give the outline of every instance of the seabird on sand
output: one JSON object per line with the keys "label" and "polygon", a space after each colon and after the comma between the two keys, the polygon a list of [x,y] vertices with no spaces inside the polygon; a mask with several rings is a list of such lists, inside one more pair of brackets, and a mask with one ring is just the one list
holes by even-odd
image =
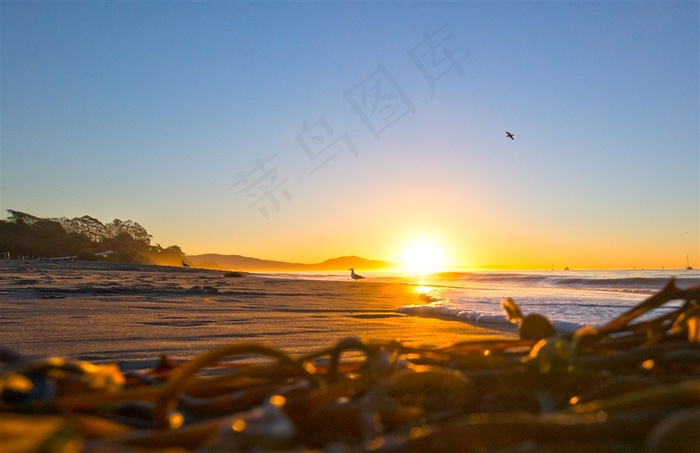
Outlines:
{"label": "seabird on sand", "polygon": [[190,267],[189,263],[188,265],[183,259],[182,264],[182,266],[185,267]]}
{"label": "seabird on sand", "polygon": [[507,137],[511,139],[512,140],[514,140],[514,134],[513,134],[508,131],[506,131],[506,133]]}
{"label": "seabird on sand", "polygon": [[364,277],[355,273],[353,268],[348,269],[351,271],[351,278],[356,281],[360,279],[363,279]]}

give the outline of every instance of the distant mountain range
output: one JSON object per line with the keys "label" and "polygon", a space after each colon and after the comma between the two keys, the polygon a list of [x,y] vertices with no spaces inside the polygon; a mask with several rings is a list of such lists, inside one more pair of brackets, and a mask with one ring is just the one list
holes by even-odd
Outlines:
{"label": "distant mountain range", "polygon": [[383,270],[399,267],[396,263],[378,260],[371,260],[355,256],[341,257],[327,260],[323,262],[311,264],[266,260],[238,255],[206,254],[185,256],[185,261],[196,267],[227,270],[281,272],[326,271],[345,271],[352,267],[358,270]]}

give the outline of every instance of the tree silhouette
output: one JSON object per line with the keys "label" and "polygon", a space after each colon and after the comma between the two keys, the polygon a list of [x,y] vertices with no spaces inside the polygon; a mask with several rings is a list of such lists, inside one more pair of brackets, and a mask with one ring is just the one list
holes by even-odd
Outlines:
{"label": "tree silhouette", "polygon": [[105,259],[127,262],[149,263],[179,265],[184,253],[179,246],[173,245],[164,249],[159,244],[155,247],[150,245],[151,236],[143,226],[131,220],[115,219],[107,225],[89,215],[73,218],[44,219],[21,211],[8,210],[9,216],[7,220],[0,220],[0,251],[9,251],[12,256],[50,257],[70,256],[87,259],[97,259],[96,252],[110,250],[117,253]]}

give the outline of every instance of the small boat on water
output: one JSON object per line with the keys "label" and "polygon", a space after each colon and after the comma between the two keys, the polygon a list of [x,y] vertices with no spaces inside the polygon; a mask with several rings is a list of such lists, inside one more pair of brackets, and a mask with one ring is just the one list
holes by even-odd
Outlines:
{"label": "small boat on water", "polygon": [[686,261],[686,270],[693,270],[693,267],[690,266],[689,263],[688,255],[687,254]]}

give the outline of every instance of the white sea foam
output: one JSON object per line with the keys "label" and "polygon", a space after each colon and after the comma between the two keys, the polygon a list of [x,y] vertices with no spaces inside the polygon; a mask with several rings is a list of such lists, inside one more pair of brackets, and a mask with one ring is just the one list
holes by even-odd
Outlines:
{"label": "white sea foam", "polygon": [[[572,332],[584,326],[600,326],[613,319],[664,287],[672,277],[676,279],[676,286],[683,288],[700,284],[700,271],[647,271],[626,270],[622,271],[510,272],[489,272],[445,273],[420,280],[421,291],[427,295],[422,298],[434,301],[429,303],[418,303],[399,307],[396,311],[407,315],[440,317],[476,323],[509,324],[501,308],[501,300],[510,296],[525,314],[537,313],[548,317],[558,332]],[[676,301],[658,309],[647,316],[654,316],[679,306],[682,301]]]}
{"label": "white sea foam", "polygon": [[[439,304],[432,303],[425,305],[410,305],[399,307],[397,312],[409,315],[420,316],[431,316],[449,318],[459,320],[463,320],[467,322],[481,324],[495,324],[506,325],[512,323],[502,314],[488,314],[470,310],[463,310]],[[573,332],[584,326],[585,324],[554,320],[553,324],[556,330],[562,333]]]}

